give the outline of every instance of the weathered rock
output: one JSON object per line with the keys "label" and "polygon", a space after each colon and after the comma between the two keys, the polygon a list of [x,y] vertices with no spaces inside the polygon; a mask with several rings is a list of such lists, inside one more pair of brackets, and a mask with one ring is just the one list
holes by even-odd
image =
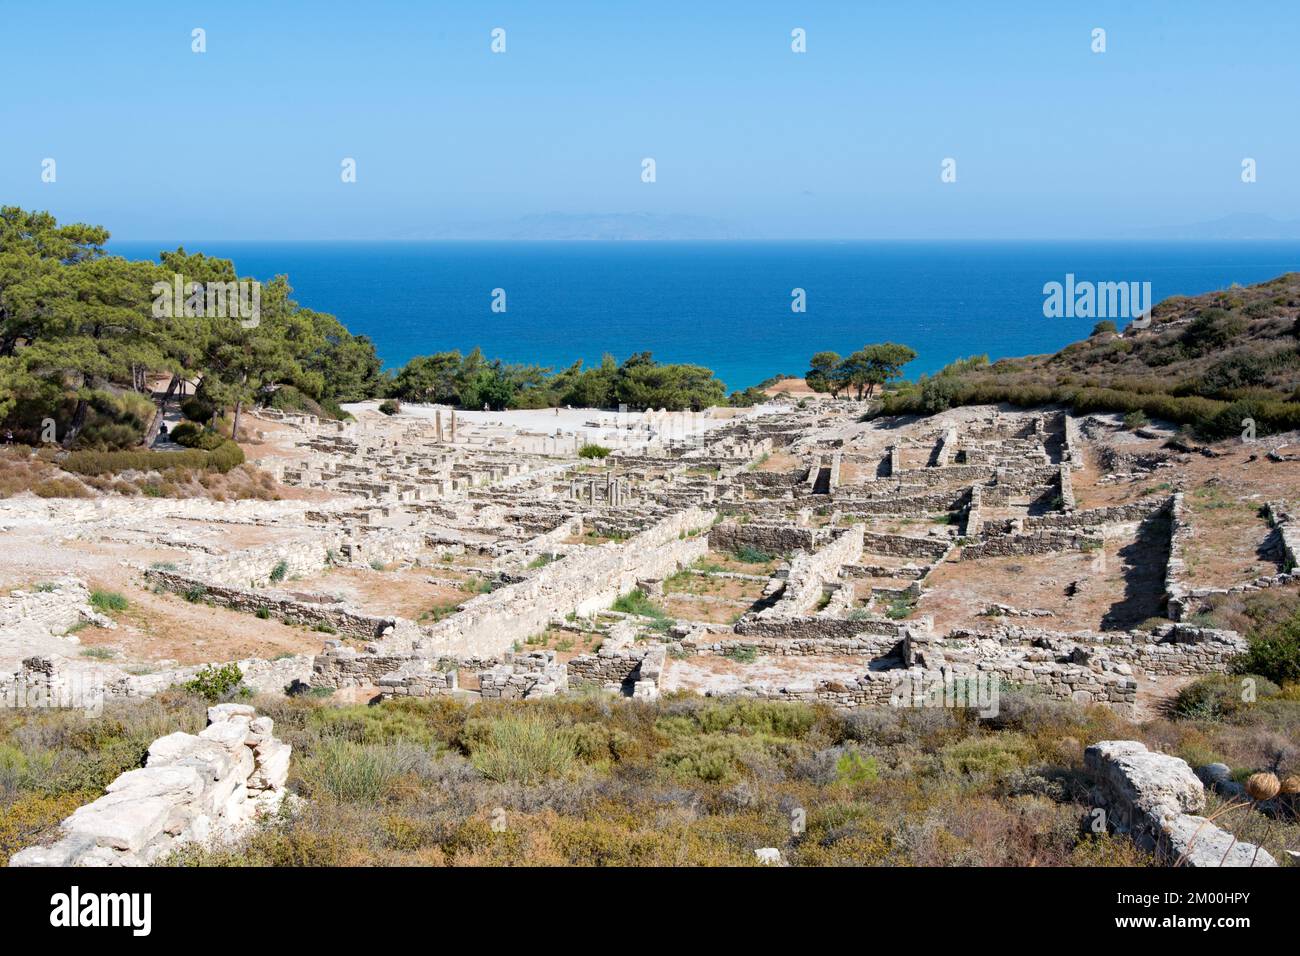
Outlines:
{"label": "weathered rock", "polygon": [[173,800],[159,796],[137,797],[128,792],[104,797],[75,811],[62,825],[66,831],[91,837],[101,847],[137,852],[164,830],[174,804]]}
{"label": "weathered rock", "polygon": [[[1117,832],[1131,834],[1140,845],[1155,852],[1164,863],[1188,866],[1277,866],[1275,859],[1260,847],[1242,841],[1196,813],[1205,807],[1204,784],[1183,760],[1153,751],[1138,741],[1103,741],[1086,748],[1085,765],[1097,784],[1095,798],[1106,808],[1108,824]],[[1219,768],[1204,768],[1212,778],[1221,774]]]}

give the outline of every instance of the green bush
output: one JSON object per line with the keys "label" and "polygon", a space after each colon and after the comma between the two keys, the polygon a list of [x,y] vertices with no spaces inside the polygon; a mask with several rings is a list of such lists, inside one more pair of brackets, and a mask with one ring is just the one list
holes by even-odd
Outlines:
{"label": "green bush", "polygon": [[268,580],[273,583],[277,583],[283,581],[288,572],[289,567],[286,560],[280,560],[271,571],[268,576]]}
{"label": "green bush", "polygon": [[60,465],[65,471],[81,475],[98,476],[126,471],[166,471],[174,469],[211,470],[225,473],[244,462],[245,457],[241,448],[233,442],[224,439],[219,447],[211,451],[192,449],[181,452],[169,452],[148,450],[103,452],[93,451],[74,451]]}
{"label": "green bush", "polygon": [[968,738],[943,748],[940,758],[944,768],[951,772],[977,776],[1002,777],[1023,766],[1031,759],[1033,752],[1032,742],[1017,733],[1004,732],[993,736]]}
{"label": "green bush", "polygon": [[649,599],[643,590],[638,588],[622,595],[614,601],[611,607],[613,611],[658,619],[666,619],[668,615],[664,609]]}
{"label": "green bush", "polygon": [[1210,675],[1198,679],[1187,685],[1178,692],[1170,706],[1170,713],[1176,718],[1194,720],[1216,720],[1231,717],[1254,701],[1246,699],[1246,679],[1252,680],[1255,699],[1263,699],[1274,696],[1279,692],[1278,686],[1267,678],[1255,675],[1238,677],[1222,675]]}
{"label": "green bush", "polygon": [[221,665],[206,665],[196,673],[193,679],[183,685],[184,689],[203,697],[212,702],[217,702],[231,695],[240,688],[243,678],[243,673],[236,663]]}
{"label": "green bush", "polygon": [[127,609],[129,602],[124,596],[116,592],[96,590],[91,593],[90,603],[96,610],[106,613],[112,611],[119,612]]}
{"label": "green bush", "polygon": [[401,405],[399,401],[395,399],[385,399],[378,407],[378,411],[385,415],[390,416],[397,414],[401,411]]}
{"label": "green bush", "polygon": [[730,660],[740,663],[747,664],[754,663],[758,657],[758,653],[755,647],[748,645],[734,645],[723,652],[722,656]]}
{"label": "green bush", "polygon": [[578,737],[571,727],[560,725],[539,714],[528,714],[496,718],[476,718],[467,722],[465,734],[472,765],[486,778],[499,782],[513,782],[531,786],[550,778],[563,776],[569,772],[577,756]]}
{"label": "green bush", "polygon": [[391,796],[399,781],[418,767],[421,751],[407,743],[360,743],[345,739],[333,738],[324,740],[307,756],[299,773],[310,795],[319,797],[326,795],[340,802],[368,805],[381,804]]}
{"label": "green bush", "polygon": [[182,422],[174,427],[170,434],[171,439],[178,444],[191,448],[199,449],[205,451],[213,451],[221,447],[227,440],[216,431],[203,428],[191,422]]}
{"label": "green bush", "polygon": [[193,422],[197,422],[201,424],[211,421],[215,413],[215,408],[207,402],[196,397],[191,397],[181,402],[181,409],[183,416]]}
{"label": "green bush", "polygon": [[1238,674],[1258,674],[1278,684],[1300,682],[1300,612],[1295,612],[1288,618],[1270,626],[1263,627],[1251,637],[1247,651],[1233,662],[1233,671]]}
{"label": "green bush", "polygon": [[1123,422],[1125,427],[1131,430],[1136,430],[1149,424],[1146,414],[1139,410],[1128,412],[1124,417]]}
{"label": "green bush", "polygon": [[602,459],[606,457],[611,453],[611,449],[594,443],[583,444],[577,455],[581,458],[590,459]]}

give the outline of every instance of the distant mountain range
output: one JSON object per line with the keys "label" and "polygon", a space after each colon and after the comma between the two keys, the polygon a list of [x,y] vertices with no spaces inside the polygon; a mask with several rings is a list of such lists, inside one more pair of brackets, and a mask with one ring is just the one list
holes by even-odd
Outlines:
{"label": "distant mountain range", "polygon": [[575,214],[552,212],[525,216],[515,220],[492,222],[457,223],[408,231],[394,238],[413,240],[422,239],[553,240],[702,240],[755,238],[752,234],[725,221],[698,216],[679,214],[631,213]]}
{"label": "distant mountain range", "polygon": [[1262,214],[1241,213],[1206,222],[1134,231],[1128,238],[1180,240],[1283,240],[1300,239],[1300,220],[1281,220]]}

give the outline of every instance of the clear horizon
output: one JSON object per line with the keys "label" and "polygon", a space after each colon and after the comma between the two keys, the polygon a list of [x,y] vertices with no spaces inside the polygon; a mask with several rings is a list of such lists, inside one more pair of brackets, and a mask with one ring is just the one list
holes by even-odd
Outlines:
{"label": "clear horizon", "polygon": [[[801,9],[769,1],[716,10],[674,1],[630,13],[585,0],[542,11],[517,2],[422,10],[389,0],[364,7],[298,2],[185,11],[155,0],[134,4],[131,18],[112,7],[76,0],[53,10],[33,5],[7,9],[0,59],[17,94],[0,103],[0,118],[23,144],[0,155],[2,201],[106,226],[120,241],[190,235],[186,242],[499,238],[523,220],[544,239],[584,226],[552,217],[657,216],[650,238],[708,238],[699,232],[781,241],[1125,239],[1238,216],[1300,221],[1300,129],[1287,121],[1300,75],[1293,48],[1300,12],[1282,1],[1256,4],[1248,17],[1205,1],[1138,9],[1112,1],[1074,12],[1019,2],[993,11],[939,3],[923,21],[899,10]],[[791,51],[794,29],[806,30],[806,53]],[[944,160],[955,159],[956,182],[940,182]],[[505,53],[491,52],[495,28],[505,29]],[[57,76],[87,76],[88,83],[31,82]],[[645,158],[655,159],[655,182],[641,181]],[[346,159],[356,162],[356,182],[341,181]],[[204,29],[205,52],[193,53],[193,30]],[[1255,161],[1256,182],[1241,181],[1246,159]],[[42,181],[43,162],[56,163],[56,181]],[[1105,52],[1092,52],[1097,28],[1105,30]]]}

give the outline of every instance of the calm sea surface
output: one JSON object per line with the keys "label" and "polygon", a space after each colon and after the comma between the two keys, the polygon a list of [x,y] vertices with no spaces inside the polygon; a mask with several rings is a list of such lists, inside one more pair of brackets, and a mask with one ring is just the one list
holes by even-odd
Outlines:
{"label": "calm sea surface", "polygon": [[[777,373],[802,374],[812,353],[826,348],[845,353],[872,341],[908,343],[920,354],[906,374],[933,372],[954,358],[983,353],[995,358],[1053,351],[1089,333],[1096,319],[1045,319],[1043,285],[1073,272],[1078,282],[1150,281],[1155,302],[1170,295],[1197,294],[1238,283],[1249,284],[1300,269],[1300,242],[315,242],[114,240],[109,250],[131,258],[150,258],[176,245],[233,260],[240,275],[265,280],[286,273],[301,305],[336,315],[352,331],[370,336],[387,366],[398,366],[414,355],[480,346],[488,357],[560,367],[580,358],[596,363],[606,351],[620,360],[635,351],[651,351],[660,360],[710,366],[732,389],[746,387]],[[807,312],[791,312],[791,292],[806,290]],[[505,289],[507,312],[491,311],[493,289]]]}

